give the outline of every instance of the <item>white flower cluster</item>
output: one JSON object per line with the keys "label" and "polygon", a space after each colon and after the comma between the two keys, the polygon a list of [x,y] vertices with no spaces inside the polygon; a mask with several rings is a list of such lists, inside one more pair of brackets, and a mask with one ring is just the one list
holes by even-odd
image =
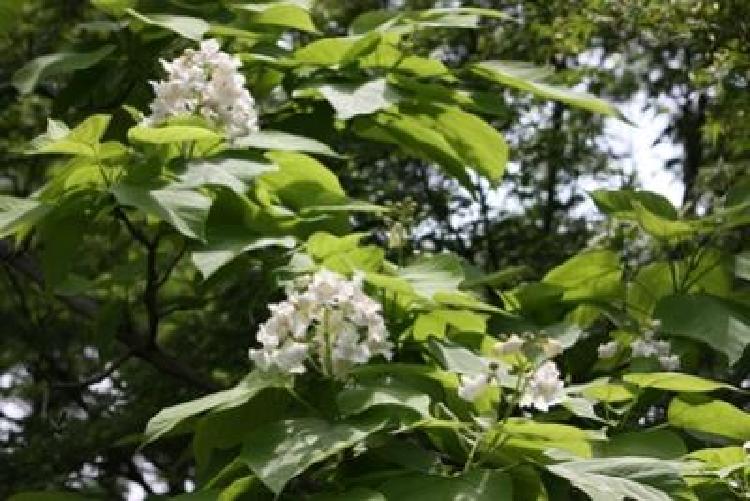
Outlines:
{"label": "white flower cluster", "polygon": [[541,335],[536,335],[531,332],[524,332],[520,337],[516,333],[512,334],[504,341],[498,341],[493,347],[493,352],[499,356],[511,355],[519,353],[528,345],[534,345],[541,349],[544,355],[549,358],[553,358],[565,351],[562,343],[556,339],[545,337],[542,331]]}
{"label": "white flower cluster", "polygon": [[219,43],[214,39],[201,42],[199,50],[186,49],[181,56],[170,62],[162,60],[160,61],[167,74],[167,79],[151,83],[156,95],[151,107],[152,114],[143,121],[147,126],[156,125],[172,117],[188,115],[198,115],[218,126],[224,127],[230,139],[244,137],[258,130],[258,118],[253,98],[245,86],[245,78],[238,70],[242,64],[238,58],[220,50]]}
{"label": "white flower cluster", "polygon": [[[560,373],[553,361],[547,360],[530,375],[521,375],[517,377],[529,377],[519,401],[520,407],[532,407],[544,412],[548,412],[549,408],[562,402],[565,398],[564,383],[560,378]],[[470,374],[462,374],[458,377],[460,382],[458,390],[459,397],[467,401],[472,402],[491,385],[499,385],[501,381],[509,376],[506,367],[496,362],[482,359],[485,369],[482,373]]]}
{"label": "white flower cluster", "polygon": [[507,368],[497,362],[485,358],[481,358],[481,362],[483,366],[483,371],[475,374],[459,374],[459,383],[458,394],[461,399],[471,402],[477,399],[479,395],[492,385],[499,385],[501,380],[508,376]]}
{"label": "white flower cluster", "polygon": [[548,412],[549,408],[562,402],[565,398],[564,383],[560,378],[560,373],[556,365],[553,361],[546,361],[535,371],[528,383],[519,403],[520,407],[533,407],[544,412]]}
{"label": "white flower cluster", "polygon": [[[678,355],[671,353],[671,345],[669,341],[654,339],[655,334],[653,329],[659,327],[659,321],[653,321],[652,328],[644,330],[642,338],[637,339],[630,344],[632,357],[642,357],[646,358],[655,357],[657,358],[663,370],[670,371],[677,371],[680,367],[680,359]],[[616,341],[611,341],[598,346],[598,357],[604,359],[611,358],[615,356],[619,350],[619,343]]]}
{"label": "white flower cluster", "polygon": [[387,331],[381,311],[381,305],[363,293],[361,277],[348,280],[334,272],[323,270],[313,275],[303,290],[295,289],[289,292],[287,300],[270,305],[271,316],[259,329],[256,337],[263,347],[249,349],[249,356],[259,369],[266,371],[276,370],[287,373],[298,374],[306,372],[308,362],[325,374],[335,377],[343,376],[353,365],[366,363],[373,357],[381,355],[388,359],[392,357],[393,344],[388,340]]}

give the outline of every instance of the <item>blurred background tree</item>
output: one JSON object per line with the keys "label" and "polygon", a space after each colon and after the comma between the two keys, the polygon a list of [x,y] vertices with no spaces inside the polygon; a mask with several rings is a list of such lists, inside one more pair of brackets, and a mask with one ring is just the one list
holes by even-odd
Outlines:
{"label": "blurred background tree", "polygon": [[[147,419],[162,407],[229,383],[246,368],[246,348],[273,292],[272,255],[263,261],[237,260],[206,283],[194,281],[178,267],[171,303],[163,305],[170,315],[160,331],[159,348],[138,345],[124,334],[130,329],[127,297],[115,293],[94,303],[78,301],[90,284],[69,282],[69,294],[55,297],[41,281],[45,269],[60,265],[60,256],[46,256],[43,248],[28,253],[3,241],[0,295],[3,341],[0,353],[0,498],[17,491],[57,486],[92,486],[108,498],[122,498],[125,492],[178,493],[189,487],[190,463],[178,455],[184,444],[164,442],[136,453],[137,437]],[[492,59],[527,61],[556,71],[554,78],[621,103],[633,103],[669,116],[658,140],[673,143],[680,153],[661,167],[676,171],[684,186],[683,211],[709,213],[750,165],[750,94],[750,3],[740,0],[721,2],[696,0],[611,2],[600,0],[439,1],[319,0],[313,8],[318,28],[338,36],[361,14],[372,9],[400,10],[459,5],[498,8],[515,21],[477,20],[475,29],[429,30],[414,37],[410,49],[451,66],[464,61]],[[500,92],[477,80],[483,115],[504,132],[511,145],[511,163],[502,184],[494,188],[478,180],[473,194],[424,162],[398,158],[386,147],[368,152],[337,171],[350,196],[399,206],[401,216],[389,221],[360,216],[356,226],[389,246],[396,257],[400,247],[428,252],[450,249],[490,272],[523,265],[524,269],[510,280],[533,279],[585,246],[597,229],[598,217],[587,205],[586,188],[598,182],[616,186],[638,186],[638,168],[626,169],[630,157],[606,142],[606,119],[509,90]],[[189,43],[172,37],[134,37],[121,20],[103,13],[133,5],[143,12],[165,10],[164,1],[5,0],[0,7],[0,191],[15,196],[26,196],[41,185],[48,164],[22,154],[29,139],[44,131],[48,117],[72,123],[96,111],[115,114],[114,122],[124,129],[132,122],[122,104],[145,110],[152,94],[147,82],[159,75],[158,55],[178,51]],[[67,265],[80,271],[101,269],[101,262],[118,263],[110,276],[96,278],[98,283],[122,284],[135,278],[145,259],[122,228],[112,228],[107,242],[82,230],[72,237]],[[36,57],[67,50],[95,50],[113,40],[127,49],[127,57],[89,68],[48,76],[26,94],[11,84],[14,73]],[[314,136],[334,136],[356,149],[356,135],[335,129],[330,108],[322,103],[300,127]],[[195,0],[167,1],[170,12],[210,18],[219,7]],[[273,80],[272,70],[248,76],[256,89]],[[159,259],[168,264],[181,250],[168,244]]]}

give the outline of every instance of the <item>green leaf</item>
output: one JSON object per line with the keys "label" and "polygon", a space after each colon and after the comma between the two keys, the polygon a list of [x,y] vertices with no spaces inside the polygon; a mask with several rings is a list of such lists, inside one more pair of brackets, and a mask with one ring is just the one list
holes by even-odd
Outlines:
{"label": "green leaf", "polygon": [[280,167],[277,171],[264,174],[256,181],[259,188],[266,190],[280,201],[283,206],[296,210],[300,210],[309,206],[332,205],[345,204],[349,201],[344,192],[336,175],[315,159],[305,154],[280,151],[267,153],[268,158]]}
{"label": "green leaf", "polygon": [[551,459],[545,453],[549,451],[561,450],[579,457],[588,458],[592,456],[592,440],[596,437],[590,432],[570,425],[539,422],[523,418],[510,418],[503,426],[499,425],[492,429],[491,434],[497,439],[501,438],[497,435],[505,437],[501,447],[494,449],[493,453],[511,459],[526,458],[545,463]]}
{"label": "green leaf", "polygon": [[281,131],[267,130],[263,130],[251,134],[246,137],[238,139],[235,143],[236,147],[266,150],[302,152],[336,157],[340,156],[329,147],[329,146],[316,140]]}
{"label": "green leaf", "polygon": [[62,52],[38,57],[27,63],[12,76],[12,83],[21,94],[27,94],[32,92],[39,81],[51,76],[68,73],[89,68],[99,63],[115,50],[115,46],[107,44],[94,51],[88,52]]}
{"label": "green leaf", "polygon": [[17,21],[23,13],[23,8],[26,0],[6,0],[0,4],[0,36],[12,31],[16,27],[18,26]]}
{"label": "green leaf", "polygon": [[738,254],[734,257],[734,271],[736,276],[742,279],[750,281],[750,250],[742,253]]}
{"label": "green leaf", "polygon": [[193,141],[202,141],[209,140],[218,142],[222,140],[222,136],[211,130],[202,127],[182,125],[169,125],[171,126],[157,127],[135,126],[128,131],[128,139],[133,142],[139,142],[155,144],[162,144],[181,143]]}
{"label": "green leaf", "polygon": [[672,372],[660,372],[656,373],[637,373],[627,374],[623,376],[623,380],[627,383],[633,384],[642,388],[652,388],[678,392],[710,392],[719,389],[732,389],[733,387],[726,384],[705,379],[694,375]]}
{"label": "green leaf", "polygon": [[248,189],[248,183],[264,173],[276,171],[277,167],[270,163],[253,161],[237,158],[224,158],[220,159],[202,160],[191,161],[186,168],[178,177],[178,187],[185,189],[192,189],[210,185],[226,187],[240,195],[245,194]]}
{"label": "green leaf", "polygon": [[356,488],[339,493],[323,493],[314,495],[308,499],[311,501],[387,501],[383,494],[369,489],[354,487]]}
{"label": "green leaf", "polygon": [[277,422],[252,430],[245,440],[245,444],[239,456],[239,460],[245,463],[265,485],[277,494],[281,492],[288,481],[303,472],[309,467],[358,443],[383,426],[383,422],[342,422],[332,423],[316,418],[299,418]]}
{"label": "green leaf", "polygon": [[337,119],[347,120],[355,116],[371,114],[388,107],[398,102],[399,96],[387,83],[385,77],[360,84],[322,84],[311,88],[318,92],[329,102],[336,112]]}
{"label": "green leaf", "polygon": [[239,9],[246,10],[251,12],[250,19],[251,24],[293,29],[313,33],[317,33],[317,29],[315,26],[308,10],[297,5],[289,4],[280,4],[266,3],[262,9],[258,9],[257,5],[252,4],[236,4],[232,7]]}
{"label": "green leaf", "polygon": [[398,270],[397,275],[410,285],[415,294],[425,299],[432,300],[435,294],[442,292],[455,292],[464,279],[464,274],[462,262],[459,258],[451,254],[439,254],[432,256],[421,257],[411,264]]}
{"label": "green leaf", "polygon": [[382,383],[377,386],[361,386],[345,389],[337,395],[337,401],[340,413],[345,417],[362,413],[375,407],[396,407],[405,409],[414,413],[416,418],[430,418],[430,396],[406,386],[389,383]]}
{"label": "green leaf", "polygon": [[200,240],[204,238],[205,224],[212,202],[211,198],[194,191],[175,189],[171,187],[148,186],[124,183],[119,183],[112,188],[112,192],[119,203],[125,206],[135,207],[146,214],[157,218],[170,224],[179,232],[187,237]]}
{"label": "green leaf", "polygon": [[660,429],[649,429],[641,431],[621,433],[613,436],[606,442],[596,443],[597,456],[612,457],[620,457],[629,456],[646,457],[662,459],[677,459],[688,453],[688,449],[680,436],[672,430]]}
{"label": "green leaf", "polygon": [[659,194],[653,192],[642,190],[637,191],[628,189],[620,190],[596,190],[590,193],[592,198],[599,210],[607,214],[621,218],[631,219],[635,219],[633,202],[637,202],[644,208],[650,212],[661,217],[669,219],[677,219],[678,215],[677,211],[667,198]]}
{"label": "green leaf", "polygon": [[563,300],[570,301],[578,301],[588,299],[599,300],[605,298],[611,298],[619,296],[622,290],[621,282],[622,270],[618,255],[611,250],[593,250],[580,253],[559,266],[552,269],[543,279],[544,283],[560,286],[565,289]]}
{"label": "green leaf", "polygon": [[673,295],[662,298],[657,305],[653,316],[661,320],[661,328],[663,332],[669,335],[686,337],[700,341],[708,345],[717,351],[726,355],[731,365],[735,364],[741,357],[745,348],[750,342],[750,317],[739,305],[709,294],[694,294],[690,295]]}
{"label": "green leaf", "polygon": [[666,218],[652,212],[638,201],[633,201],[632,204],[636,219],[645,232],[660,240],[682,240],[690,238],[695,234],[698,228],[687,221]]}
{"label": "green leaf", "polygon": [[142,14],[130,8],[125,11],[137,19],[147,24],[160,27],[171,31],[185,38],[199,42],[210,28],[210,24],[202,19],[188,16],[167,14]]}
{"label": "green leaf", "polygon": [[210,240],[207,245],[191,253],[191,259],[193,263],[200,272],[203,278],[207,279],[222,267],[244,253],[271,247],[290,249],[295,246],[296,240],[292,237],[249,237],[239,238],[234,239]]}
{"label": "green leaf", "polygon": [[120,17],[126,14],[128,9],[134,7],[138,0],[91,0],[91,4],[96,8],[114,16]]}
{"label": "green leaf", "polygon": [[495,470],[482,470],[470,471],[459,476],[449,477],[415,474],[400,476],[382,483],[378,488],[389,500],[434,501],[456,501],[460,500],[473,501],[497,501],[513,499],[513,483],[509,474]]}
{"label": "green leaf", "polygon": [[38,201],[26,198],[24,199],[0,195],[0,237],[10,235],[24,226],[34,224],[38,221],[48,212],[49,208]]}
{"label": "green leaf", "polygon": [[739,441],[750,441],[750,414],[726,402],[699,395],[681,395],[672,400],[668,409],[667,418],[670,425],[691,431],[720,436]]}
{"label": "green leaf", "polygon": [[461,157],[454,149],[440,131],[434,129],[431,122],[424,122],[417,117],[394,111],[382,111],[371,117],[369,116],[357,117],[352,123],[352,127],[355,133],[364,138],[376,141],[399,145],[405,154],[426,160],[435,162],[448,174],[455,178],[465,186],[471,187],[472,183],[466,171],[467,167]]}
{"label": "green leaf", "polygon": [[194,400],[163,409],[149,420],[144,435],[144,443],[150,443],[170,432],[179,424],[189,418],[211,411],[218,411],[230,409],[243,405],[264,389],[274,387],[287,387],[291,381],[285,377],[266,374],[254,371],[249,374],[233,388],[210,394]]}
{"label": "green leaf", "polygon": [[503,137],[496,129],[474,114],[465,112],[455,106],[440,106],[434,105],[428,115],[421,115],[420,119],[432,121],[433,128],[439,131],[455,151],[459,154],[466,165],[492,182],[498,182],[502,177],[508,160],[509,150],[508,145]]}
{"label": "green leaf", "polygon": [[670,493],[684,489],[684,484],[681,477],[679,463],[650,458],[632,457],[623,457],[567,462],[547,467],[552,473],[568,480],[574,486],[588,495],[592,501],[620,501],[634,499],[640,501],[671,501]]}
{"label": "green leaf", "polygon": [[[48,127],[46,132],[33,140],[31,154],[66,154],[101,158],[109,156],[107,151],[102,149],[105,145],[101,145],[100,142],[110,123],[111,115],[96,114],[89,117],[71,131],[61,122],[53,120],[48,120]],[[119,145],[119,143],[104,143],[111,146],[115,144]],[[119,152],[124,154],[124,148]]]}
{"label": "green leaf", "polygon": [[424,104],[416,106],[407,106],[378,113],[372,120],[358,120],[354,122],[354,131],[364,137],[383,142],[399,144],[406,154],[436,162],[451,175],[470,188],[471,183],[467,176],[466,170],[471,168],[492,182],[496,182],[502,177],[508,157],[508,147],[503,137],[491,126],[475,115],[465,112],[456,106],[432,104]]}
{"label": "green leaf", "polygon": [[588,398],[607,403],[615,403],[627,401],[634,399],[636,397],[636,393],[625,385],[604,382],[587,385],[582,391],[583,395]]}
{"label": "green leaf", "polygon": [[621,113],[611,103],[585,92],[574,91],[569,89],[540,82],[538,80],[549,76],[549,70],[532,66],[526,63],[510,61],[484,61],[471,66],[471,71],[478,76],[499,84],[512,87],[532,94],[540,98],[556,100],[578,108],[614,117],[621,118]]}

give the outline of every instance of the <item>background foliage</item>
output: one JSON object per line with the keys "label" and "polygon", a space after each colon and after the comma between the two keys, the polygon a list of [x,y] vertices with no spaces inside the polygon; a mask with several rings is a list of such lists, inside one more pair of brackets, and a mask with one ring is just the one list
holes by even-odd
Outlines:
{"label": "background foliage", "polygon": [[[298,270],[299,255],[347,274],[355,267],[372,273],[369,286],[389,305],[389,328],[399,339],[402,363],[455,372],[426,340],[434,334],[479,351],[488,338],[529,330],[572,335],[578,341],[557,358],[571,386],[600,382],[575,396],[582,408],[562,408],[535,421],[515,412],[504,424],[519,427],[503,455],[487,449],[483,467],[458,477],[468,454],[450,433],[427,426],[402,440],[374,435],[375,456],[354,459],[339,451],[288,486],[287,496],[350,489],[343,499],[371,499],[373,489],[398,500],[429,488],[494,499],[513,488],[533,499],[611,499],[590,480],[598,474],[640,500],[644,484],[678,499],[722,499],[747,495],[746,457],[740,446],[750,438],[746,393],[692,379],[643,380],[637,377],[660,369],[622,353],[612,361],[596,360],[596,346],[615,338],[624,346],[657,318],[688,373],[740,387],[747,376],[750,315],[748,289],[748,92],[750,6],[745,2],[476,1],[460,5],[497,11],[471,11],[431,2],[237,2],[101,0],[56,2],[9,0],[0,5],[0,141],[2,296],[0,496],[27,491],[66,490],[104,499],[122,498],[137,485],[148,494],[177,495],[198,485],[222,499],[263,498],[274,481],[258,476],[259,451],[244,451],[245,469],[225,471],[246,432],[277,416],[302,417],[305,413],[274,393],[261,393],[268,415],[245,403],[259,390],[231,394],[233,411],[210,413],[226,401],[191,408],[172,423],[178,432],[139,449],[146,423],[162,408],[234,386],[248,373],[247,349],[271,302],[280,299],[279,278]],[[259,135],[243,152],[210,154],[212,131],[197,123],[161,133],[132,128],[153,97],[148,81],[162,77],[158,58],[171,58],[203,37],[216,37],[243,60],[249,88],[260,104],[262,129],[286,133]],[[657,196],[627,190],[586,193],[581,184],[593,176],[620,188],[636,188],[636,180],[601,142],[606,117],[619,115],[606,101],[569,92],[573,86],[618,103],[640,98],[667,108],[670,119],[661,139],[678,145],[682,153],[663,167],[677,171],[685,185],[684,206],[676,208]],[[440,392],[421,391],[468,422],[472,411],[456,401],[454,383],[442,379]],[[691,456],[708,464],[713,474],[683,477],[674,462]],[[386,408],[411,427],[422,401],[396,396],[409,409]],[[338,437],[326,422],[298,421],[311,434]],[[202,161],[186,162],[179,143],[195,138]],[[411,472],[387,482],[359,475],[399,469]],[[394,465],[392,457],[409,445],[415,456]],[[593,440],[591,431],[608,429],[610,441]],[[554,461],[540,453],[544,448],[566,451]],[[640,481],[623,480],[623,471],[641,471]],[[174,196],[175,181],[192,194]],[[599,212],[579,210],[591,198]],[[360,241],[332,237],[361,232]],[[273,409],[274,396],[291,410]],[[565,462],[565,454],[594,459]],[[447,250],[454,258],[428,258]],[[61,139],[61,122],[73,130]],[[374,30],[390,19],[391,31]],[[478,494],[479,484],[498,489]]]}

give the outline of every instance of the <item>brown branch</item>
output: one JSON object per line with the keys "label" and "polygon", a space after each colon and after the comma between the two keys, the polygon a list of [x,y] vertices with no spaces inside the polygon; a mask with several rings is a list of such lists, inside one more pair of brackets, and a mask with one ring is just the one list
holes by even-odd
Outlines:
{"label": "brown branch", "polygon": [[[197,387],[207,391],[215,391],[221,388],[214,381],[204,378],[197,374],[188,366],[164,352],[153,340],[134,329],[128,329],[118,334],[117,338],[131,350],[134,355],[148,362],[158,370],[162,372],[191,383]],[[42,272],[32,257],[26,254],[17,254],[8,240],[0,240],[0,260],[15,269],[37,286],[44,289],[44,281]],[[85,296],[69,296],[55,295],[59,300],[73,311],[89,319],[96,319],[99,309],[99,304],[95,299]]]}

